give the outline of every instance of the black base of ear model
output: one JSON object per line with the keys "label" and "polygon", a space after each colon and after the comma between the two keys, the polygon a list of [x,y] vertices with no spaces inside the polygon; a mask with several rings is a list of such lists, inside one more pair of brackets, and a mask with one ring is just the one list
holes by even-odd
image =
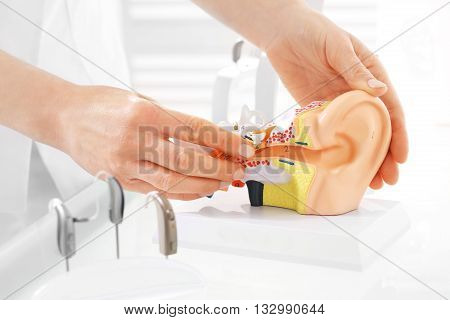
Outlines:
{"label": "black base of ear model", "polygon": [[246,182],[251,206],[258,207],[263,205],[263,196],[264,184],[260,182],[256,181],[248,181]]}

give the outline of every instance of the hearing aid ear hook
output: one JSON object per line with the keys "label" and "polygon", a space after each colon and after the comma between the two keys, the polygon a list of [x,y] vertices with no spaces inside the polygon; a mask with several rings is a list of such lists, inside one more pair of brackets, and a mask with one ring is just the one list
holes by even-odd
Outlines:
{"label": "hearing aid ear hook", "polygon": [[177,230],[175,216],[173,209],[169,201],[162,193],[158,192],[149,192],[146,197],[146,208],[148,208],[149,200],[151,197],[154,200],[157,210],[158,231],[160,252],[167,257],[177,252]]}

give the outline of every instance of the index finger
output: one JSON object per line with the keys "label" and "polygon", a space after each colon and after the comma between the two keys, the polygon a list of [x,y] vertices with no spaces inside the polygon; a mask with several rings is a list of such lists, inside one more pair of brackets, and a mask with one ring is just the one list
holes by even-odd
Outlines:
{"label": "index finger", "polygon": [[153,119],[158,131],[169,137],[173,137],[182,140],[217,149],[225,153],[234,157],[238,157],[251,158],[254,154],[254,150],[253,146],[238,135],[223,129],[211,122],[201,118],[153,105],[154,109]]}

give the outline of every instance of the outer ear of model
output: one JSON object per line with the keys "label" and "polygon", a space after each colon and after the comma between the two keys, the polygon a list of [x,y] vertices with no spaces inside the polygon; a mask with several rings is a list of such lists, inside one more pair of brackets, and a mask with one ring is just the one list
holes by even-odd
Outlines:
{"label": "outer ear of model", "polygon": [[233,186],[243,186],[245,181],[248,188],[250,201],[252,206],[266,205],[291,209],[303,214],[326,215],[336,215],[345,213],[357,208],[367,187],[383,162],[389,147],[391,136],[391,125],[389,115],[385,106],[381,100],[362,91],[349,91],[328,102],[317,101],[296,110],[272,123],[252,131],[245,130],[243,137],[253,141],[257,149],[254,159],[241,161],[246,170],[246,178],[242,181],[234,181]]}

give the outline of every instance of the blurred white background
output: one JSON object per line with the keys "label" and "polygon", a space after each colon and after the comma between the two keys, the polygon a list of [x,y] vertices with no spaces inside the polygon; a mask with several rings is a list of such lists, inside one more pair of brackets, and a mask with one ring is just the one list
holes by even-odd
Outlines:
{"label": "blurred white background", "polygon": [[[192,113],[200,114],[204,117],[210,117],[211,92],[216,72],[222,67],[231,63],[231,47],[239,36],[203,12],[188,0],[123,0],[123,6],[125,43],[134,87],[160,101],[169,107]],[[377,52],[393,79],[406,109],[408,121],[411,125],[423,122],[445,124],[450,122],[450,109],[439,107],[443,104],[449,106],[449,81],[446,74],[450,68],[448,60],[449,53],[449,11],[447,7]],[[325,14],[343,28],[357,36],[372,50],[376,50],[444,3],[446,1],[333,0],[325,0],[323,10]],[[281,90],[277,107],[280,112],[292,104],[289,95]],[[439,97],[438,103],[429,103],[432,97]]]}

